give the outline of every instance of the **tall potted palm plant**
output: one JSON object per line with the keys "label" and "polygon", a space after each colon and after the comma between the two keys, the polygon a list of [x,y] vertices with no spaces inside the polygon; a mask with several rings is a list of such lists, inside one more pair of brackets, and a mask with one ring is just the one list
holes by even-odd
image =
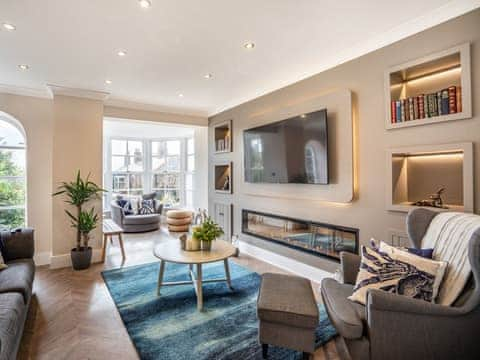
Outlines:
{"label": "tall potted palm plant", "polygon": [[83,209],[84,205],[90,201],[100,198],[101,193],[105,191],[96,184],[89,180],[90,174],[84,180],[81,175],[79,170],[74,181],[66,182],[62,182],[54,196],[64,195],[66,203],[75,207],[75,213],[70,212],[67,208],[65,211],[71,222],[71,226],[77,229],[76,240],[76,247],[71,250],[72,267],[76,270],[80,270],[88,268],[90,266],[92,254],[92,248],[88,246],[90,238],[90,232],[97,227],[99,218],[93,207],[88,211]]}

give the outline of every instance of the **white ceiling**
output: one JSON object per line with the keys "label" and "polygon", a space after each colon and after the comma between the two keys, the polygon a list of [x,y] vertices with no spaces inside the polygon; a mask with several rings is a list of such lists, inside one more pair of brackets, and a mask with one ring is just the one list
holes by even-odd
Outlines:
{"label": "white ceiling", "polygon": [[[142,9],[135,0],[0,0],[0,22],[10,22],[16,25],[17,31],[0,30],[0,90],[14,92],[27,92],[40,95],[46,93],[46,84],[110,92],[110,102],[119,105],[131,102],[154,105],[163,110],[201,115],[211,115],[304,78],[464,13],[480,6],[480,0],[405,0],[401,1],[369,0],[356,1],[330,0],[153,0],[151,9]],[[247,50],[242,45],[251,40],[256,44],[254,50]],[[28,64],[30,68],[27,72],[19,70],[17,64]],[[127,56],[120,58],[117,54],[118,50],[126,50]],[[203,77],[207,73],[213,74],[213,78],[208,80]],[[112,85],[105,85],[106,79],[112,80]]]}

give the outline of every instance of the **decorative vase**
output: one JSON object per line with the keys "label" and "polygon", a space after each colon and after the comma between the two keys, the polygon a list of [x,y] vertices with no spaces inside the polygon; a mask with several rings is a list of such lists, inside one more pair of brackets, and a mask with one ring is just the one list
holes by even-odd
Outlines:
{"label": "decorative vase", "polygon": [[210,251],[211,249],[212,241],[202,240],[201,243],[201,250],[204,251]]}

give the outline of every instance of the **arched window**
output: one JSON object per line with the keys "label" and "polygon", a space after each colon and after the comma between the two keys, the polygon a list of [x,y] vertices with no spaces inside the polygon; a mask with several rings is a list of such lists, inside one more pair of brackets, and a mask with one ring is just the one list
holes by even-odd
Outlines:
{"label": "arched window", "polygon": [[24,132],[22,126],[12,117],[4,113],[0,112],[0,230],[5,230],[23,226],[25,225],[26,215],[26,142]]}

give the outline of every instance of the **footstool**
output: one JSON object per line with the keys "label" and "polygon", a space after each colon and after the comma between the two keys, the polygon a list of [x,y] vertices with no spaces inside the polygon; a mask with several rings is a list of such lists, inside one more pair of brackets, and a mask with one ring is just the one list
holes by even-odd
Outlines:
{"label": "footstool", "polygon": [[259,341],[262,346],[263,359],[266,359],[268,354],[268,345],[273,345],[303,352],[304,359],[308,359],[310,354],[315,352],[315,331],[319,322],[319,313],[310,281],[301,277],[270,273],[264,273],[262,277],[257,303],[257,313],[259,320]]}

